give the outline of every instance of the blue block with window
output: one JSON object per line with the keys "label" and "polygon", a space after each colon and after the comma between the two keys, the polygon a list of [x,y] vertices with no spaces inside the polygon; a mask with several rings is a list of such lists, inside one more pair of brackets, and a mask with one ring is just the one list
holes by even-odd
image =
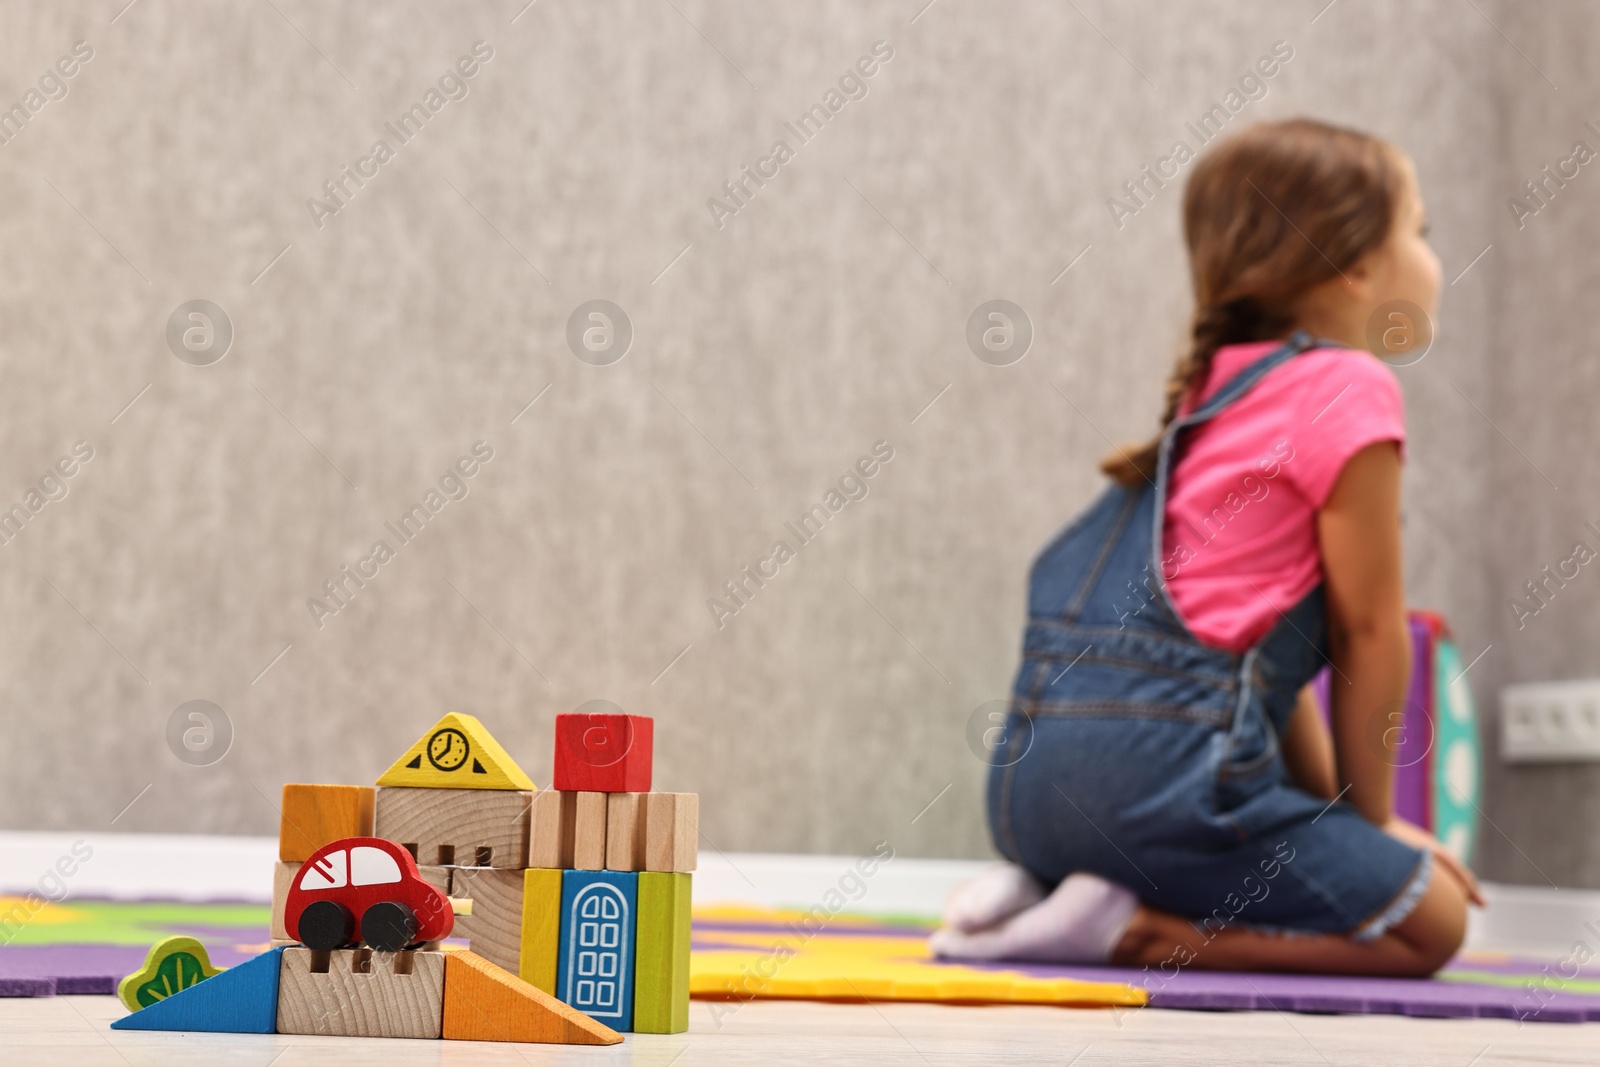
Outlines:
{"label": "blue block with window", "polygon": [[638,876],[636,872],[568,870],[563,871],[557,982],[557,998],[617,1031],[633,1030],[633,1000]]}

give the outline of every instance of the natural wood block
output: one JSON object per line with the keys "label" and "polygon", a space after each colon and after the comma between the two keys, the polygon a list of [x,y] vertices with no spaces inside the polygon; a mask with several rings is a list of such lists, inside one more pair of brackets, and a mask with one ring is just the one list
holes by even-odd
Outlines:
{"label": "natural wood block", "polygon": [[489,868],[458,868],[453,871],[451,897],[471,899],[471,914],[457,917],[454,936],[468,939],[471,951],[513,974],[519,974],[520,968],[525,871],[519,870],[501,870]]}
{"label": "natural wood block", "polygon": [[576,824],[576,793],[550,789],[535,792],[531,803],[529,848],[527,864],[528,868],[565,869],[573,867]]}
{"label": "natural wood block", "polygon": [[637,893],[638,930],[636,938],[633,1030],[640,1033],[679,1033],[688,1030],[690,941],[691,931],[691,875],[687,873],[640,872]]}
{"label": "natural wood block", "polygon": [[376,781],[378,786],[458,789],[532,791],[536,786],[476,717],[451,712],[442,718]]}
{"label": "natural wood block", "polygon": [[622,1035],[469,951],[445,953],[446,981],[442,1035],[448,1039],[602,1045],[621,1043]]}
{"label": "natural wood block", "polygon": [[437,1038],[441,1035],[444,993],[445,953],[427,951],[392,953],[343,948],[326,954],[301,947],[283,949],[278,998],[277,1033],[365,1037]]}
{"label": "natural wood block", "polygon": [[441,890],[447,897],[451,896],[452,874],[453,868],[436,865],[418,865],[418,871],[423,880]]}
{"label": "natural wood block", "polygon": [[610,793],[608,797],[606,824],[607,843],[605,869],[621,871],[637,871],[645,868],[645,799],[649,793]]}
{"label": "natural wood block", "polygon": [[557,989],[557,970],[560,941],[562,878],[562,870],[530,868],[524,872],[521,927],[520,978],[553,996]]}
{"label": "natural wood block", "polygon": [[596,792],[577,792],[575,798],[573,868],[583,870],[603,870],[606,864],[606,820],[608,808],[607,794]]}
{"label": "natural wood block", "polygon": [[374,788],[367,786],[307,784],[284,784],[282,795],[279,849],[281,861],[291,862],[304,861],[324,845],[346,837],[372,836],[374,821]]}
{"label": "natural wood block", "polygon": [[280,862],[275,865],[273,879],[272,906],[270,924],[270,937],[275,940],[290,940],[285,927],[285,912],[288,893],[294,878],[303,864],[299,862]]}
{"label": "natural wood block", "polygon": [[691,872],[696,868],[698,851],[698,794],[653,792],[646,795],[646,821],[645,870],[660,872]]}
{"label": "natural wood block", "polygon": [[530,809],[533,794],[512,790],[385,787],[378,790],[376,804],[376,836],[397,842],[413,852],[419,864],[520,869],[526,866]]}

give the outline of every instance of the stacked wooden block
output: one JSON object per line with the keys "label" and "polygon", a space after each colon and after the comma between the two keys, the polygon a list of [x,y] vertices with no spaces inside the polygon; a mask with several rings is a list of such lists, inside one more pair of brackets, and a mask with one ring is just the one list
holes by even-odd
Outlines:
{"label": "stacked wooden block", "polygon": [[[525,875],[519,975],[615,1029],[655,1033],[676,1033],[687,1029],[689,907],[698,836],[698,795],[652,791],[653,722],[639,715],[571,713],[557,716],[553,788],[535,794],[530,824],[529,869]],[[480,929],[474,896],[473,930]]]}
{"label": "stacked wooden block", "polygon": [[[274,882],[273,937],[289,945],[283,921],[287,890],[312,851],[337,838],[372,835],[400,844],[416,859],[420,876],[450,897],[456,913],[453,937],[466,938],[476,956],[616,1030],[671,1034],[687,1030],[690,881],[697,857],[698,796],[651,791],[653,721],[640,715],[558,715],[553,789],[539,791],[475,718],[449,714],[378,779],[377,787],[286,785],[278,870]],[[291,947],[283,965],[286,979],[308,966]],[[333,966],[374,967],[368,955]],[[435,961],[423,959],[424,977]]]}

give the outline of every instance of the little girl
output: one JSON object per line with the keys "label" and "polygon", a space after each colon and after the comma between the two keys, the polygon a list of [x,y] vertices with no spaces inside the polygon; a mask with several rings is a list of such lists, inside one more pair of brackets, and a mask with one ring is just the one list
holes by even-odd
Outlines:
{"label": "little girl", "polygon": [[[1404,435],[1401,395],[1393,372],[1365,349],[1371,328],[1399,330],[1432,313],[1440,278],[1410,160],[1379,138],[1313,121],[1293,120],[1252,127],[1199,159],[1185,190],[1184,221],[1196,302],[1190,348],[1168,382],[1163,433],[1143,446],[1116,450],[1101,463],[1115,484],[1044,549],[1030,572],[1029,619],[1003,745],[993,757],[987,806],[994,843],[1009,862],[955,892],[932,946],[938,955],[1129,965],[1426,976],[1452,957],[1462,941],[1468,902],[1482,903],[1473,876],[1428,833],[1393,816],[1393,746],[1411,663],[1401,570],[1399,497]],[[1326,663],[1332,667],[1331,735],[1306,685]]]}

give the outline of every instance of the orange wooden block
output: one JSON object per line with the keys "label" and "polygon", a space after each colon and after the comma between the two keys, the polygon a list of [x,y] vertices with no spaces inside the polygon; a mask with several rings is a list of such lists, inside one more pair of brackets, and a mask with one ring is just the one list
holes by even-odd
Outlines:
{"label": "orange wooden block", "polygon": [[601,1045],[621,1043],[622,1035],[470,951],[451,951],[445,955],[445,985],[442,1036],[447,1039]]}
{"label": "orange wooden block", "polygon": [[280,831],[280,860],[284,862],[303,862],[324,845],[341,838],[373,835],[375,791],[372,787],[348,785],[287,784],[283,786]]}

